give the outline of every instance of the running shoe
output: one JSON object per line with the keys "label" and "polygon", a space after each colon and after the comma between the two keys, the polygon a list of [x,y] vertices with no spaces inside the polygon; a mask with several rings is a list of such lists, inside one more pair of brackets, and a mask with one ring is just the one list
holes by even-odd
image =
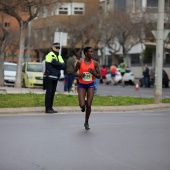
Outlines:
{"label": "running shoe", "polygon": [[85,107],[80,109],[82,110],[80,111],[85,112]]}
{"label": "running shoe", "polygon": [[86,130],[90,130],[88,122],[86,122],[85,121],[84,126]]}

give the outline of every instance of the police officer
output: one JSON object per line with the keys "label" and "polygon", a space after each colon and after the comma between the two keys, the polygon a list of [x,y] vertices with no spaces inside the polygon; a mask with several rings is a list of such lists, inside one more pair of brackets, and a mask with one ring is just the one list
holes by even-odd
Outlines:
{"label": "police officer", "polygon": [[45,62],[45,66],[46,64],[44,76],[45,78],[46,87],[45,102],[45,112],[48,113],[52,114],[53,113],[57,113],[57,111],[56,111],[52,108],[53,104],[54,97],[56,90],[57,85],[59,77],[60,77],[60,70],[64,70],[65,68],[65,64],[63,59],[62,56],[59,55],[60,45],[60,43],[54,43],[52,47],[51,53],[50,51],[46,56]]}

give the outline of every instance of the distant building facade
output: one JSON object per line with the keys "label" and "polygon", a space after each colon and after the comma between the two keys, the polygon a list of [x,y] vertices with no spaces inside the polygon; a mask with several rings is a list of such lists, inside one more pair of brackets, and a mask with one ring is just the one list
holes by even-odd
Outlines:
{"label": "distant building facade", "polygon": [[[20,27],[18,21],[13,17],[9,15],[2,13],[0,19],[0,23],[1,23],[3,28],[9,33],[6,43],[5,48],[5,61],[13,62],[17,62],[18,55],[19,51],[19,45],[20,31]],[[28,14],[24,9],[20,12],[20,16],[25,20],[28,18]],[[33,50],[31,53],[32,56],[30,60],[35,60],[36,56],[36,54]],[[25,47],[24,59],[27,58],[28,53],[27,51],[27,47]],[[4,33],[0,32],[0,36],[3,36],[3,34]],[[26,35],[26,39],[27,41],[27,37]]]}
{"label": "distant building facade", "polygon": [[[131,15],[132,19],[137,20],[137,21],[142,17],[149,14],[150,19],[152,19],[152,23],[157,23],[158,5],[158,0],[100,0],[100,4],[102,9],[106,12],[110,10],[118,10],[127,13]],[[142,76],[142,69],[141,60],[144,56],[143,65],[146,64],[152,69],[155,68],[155,64],[156,44],[154,37],[150,31],[149,33],[145,33],[145,40],[142,44],[138,44],[133,47],[132,48],[128,53],[129,58],[130,62],[130,66],[132,70],[135,74],[135,77],[138,78]],[[170,78],[170,48],[169,44],[165,44],[165,51],[163,59],[163,66],[164,68],[167,72]],[[170,0],[165,0],[165,29],[169,29],[170,21],[170,16],[168,16],[170,12]],[[122,56],[123,54],[121,50],[117,53],[117,55]],[[108,63],[110,63],[113,61],[109,61],[109,56],[108,58],[109,53],[106,54],[106,55],[108,59]],[[105,51],[109,51],[107,48]]]}
{"label": "distant building facade", "polygon": [[[64,56],[68,54],[68,50],[71,49],[75,48],[79,49],[83,47],[83,31],[79,37],[75,34],[76,28],[77,27],[81,27],[84,21],[83,18],[90,13],[91,13],[97,8],[99,9],[100,5],[99,0],[67,0],[69,1],[61,4],[61,5],[55,4],[51,7],[43,7],[37,18],[32,21],[31,24],[31,34],[33,41],[31,44],[33,49],[37,50],[40,54],[40,58],[50,49],[51,45],[54,41],[54,37],[55,33],[66,33],[65,36],[66,34],[67,43],[62,45],[62,53]],[[74,40],[79,38],[79,42],[75,43]],[[72,27],[75,27],[74,30]],[[60,41],[59,39],[56,41]],[[77,26],[76,24],[77,21]]]}

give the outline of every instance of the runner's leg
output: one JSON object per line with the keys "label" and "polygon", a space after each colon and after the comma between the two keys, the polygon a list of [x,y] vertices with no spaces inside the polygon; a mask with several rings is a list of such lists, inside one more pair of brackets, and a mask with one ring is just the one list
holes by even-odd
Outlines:
{"label": "runner's leg", "polygon": [[79,88],[78,93],[79,105],[84,113],[85,110],[85,99],[86,93],[86,89],[82,88]]}

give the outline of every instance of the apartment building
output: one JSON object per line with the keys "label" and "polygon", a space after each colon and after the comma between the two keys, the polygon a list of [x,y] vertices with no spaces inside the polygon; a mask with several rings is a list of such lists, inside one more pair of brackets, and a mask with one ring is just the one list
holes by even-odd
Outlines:
{"label": "apartment building", "polygon": [[[2,26],[8,33],[9,34],[6,42],[5,59],[5,61],[17,62],[18,51],[19,45],[19,31],[20,27],[18,22],[15,18],[8,15],[4,13],[1,13],[0,22],[2,25]],[[20,16],[24,19],[28,18],[28,13],[24,10],[20,12]],[[3,32],[0,32],[0,36],[3,36]]]}
{"label": "apartment building", "polygon": [[[44,6],[40,12],[37,18],[32,21],[30,27],[31,37],[31,41],[30,48],[34,49],[38,51],[40,55],[40,59],[50,48],[52,43],[55,41],[54,38],[55,33],[59,33],[57,35],[61,33],[62,33],[62,40],[66,39],[66,43],[62,43],[62,53],[64,56],[68,54],[68,49],[72,48],[73,44],[72,42],[74,38],[74,34],[70,35],[68,31],[69,31],[69,28],[74,27],[80,27],[83,25],[84,17],[88,15],[90,17],[89,13],[92,13],[95,9],[99,9],[100,5],[99,0],[69,0],[64,3],[60,4],[55,4],[51,7],[52,6]],[[82,42],[80,37],[80,41],[76,44],[74,44],[74,48],[82,48]],[[60,42],[60,39],[56,40]],[[83,36],[82,34],[82,38],[83,40]],[[77,21],[77,26],[76,24]]]}
{"label": "apartment building", "polygon": [[[141,11],[145,11],[149,10],[150,12],[150,10],[154,12],[157,12],[158,6],[158,0],[100,0],[100,4],[104,7],[102,8],[105,9],[105,6],[107,10],[112,9],[119,9],[119,10],[132,13],[140,10]],[[166,6],[169,6],[170,4],[170,0],[165,0]]]}
{"label": "apartment building", "polygon": [[[145,18],[148,19],[148,16],[151,21],[156,26],[157,22],[158,6],[158,0],[100,0],[100,4],[104,12],[105,11],[106,12],[110,10],[118,10],[127,13],[131,15],[132,19],[136,19],[138,20],[145,15]],[[138,44],[133,47],[128,53],[128,57],[130,61],[130,66],[132,70],[135,74],[136,79],[137,78],[141,77],[142,73],[142,68],[141,61],[143,56],[145,56],[143,62],[143,64],[148,64],[150,68],[154,68],[155,66],[156,43],[154,39],[154,37],[151,32],[149,32],[145,33],[145,42],[142,43],[144,44]],[[165,46],[165,51],[163,59],[163,66],[164,68],[167,72],[170,78],[170,51],[169,46],[167,43]],[[169,29],[170,19],[169,15],[170,9],[170,0],[165,0],[165,29]],[[122,51],[121,50],[117,53],[119,56],[123,55]],[[110,54],[105,54],[108,55]]]}
{"label": "apartment building", "polygon": [[[50,49],[55,37],[54,38],[55,33],[63,33],[63,37],[67,39],[66,44],[62,44],[62,53],[64,53],[64,56],[68,54],[68,49],[73,48],[72,45],[73,43],[71,42],[74,38],[70,36],[68,32],[68,28],[74,25],[78,27],[83,26],[84,16],[88,16],[96,10],[94,9],[99,9],[100,5],[99,0],[65,0],[63,4],[54,3],[50,5],[42,7],[39,13],[37,18],[31,21],[28,26],[28,31],[26,35],[25,54],[24,61],[31,60],[35,60],[35,53],[38,58],[41,61],[44,56]],[[16,19],[8,15],[4,14],[4,26],[8,31],[15,30],[19,30],[19,25]],[[12,52],[8,49],[6,52],[6,60],[11,61],[17,61],[18,50]],[[74,48],[82,48],[82,43],[84,36],[80,35],[78,43],[74,44]],[[27,18],[28,14],[25,10],[21,11],[21,16]],[[79,25],[76,25],[76,21],[77,23]],[[75,33],[76,35],[76,28]],[[0,21],[1,23],[1,18]],[[91,45],[93,44],[88,44]],[[29,57],[28,55],[29,52]]]}

